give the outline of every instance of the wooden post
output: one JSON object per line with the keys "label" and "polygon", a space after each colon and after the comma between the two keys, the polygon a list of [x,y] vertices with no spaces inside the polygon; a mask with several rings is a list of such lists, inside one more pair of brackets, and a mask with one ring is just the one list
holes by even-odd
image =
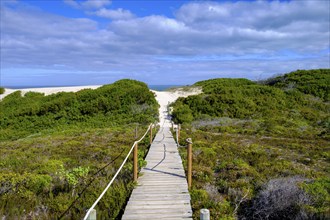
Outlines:
{"label": "wooden post", "polygon": [[171,122],[172,127],[172,131],[174,129],[173,126],[173,122]]}
{"label": "wooden post", "polygon": [[96,210],[94,209],[92,209],[88,217],[87,216],[87,220],[96,220],[97,219],[96,216]]}
{"label": "wooden post", "polygon": [[210,220],[210,213],[208,209],[201,209],[200,212],[200,220]]}
{"label": "wooden post", "polygon": [[188,144],[187,151],[187,176],[188,186],[189,190],[191,188],[192,180],[192,142],[191,138],[189,138],[186,140]]}
{"label": "wooden post", "polygon": [[152,128],[153,130],[153,125],[151,125],[150,130],[150,146],[152,143],[153,135]]}
{"label": "wooden post", "polygon": [[138,175],[138,144],[136,143],[134,147],[133,156],[133,180],[136,181],[137,181]]}
{"label": "wooden post", "polygon": [[178,132],[177,130],[178,134],[178,145],[179,143],[180,137],[180,133],[181,125],[179,123],[177,127],[178,127]]}

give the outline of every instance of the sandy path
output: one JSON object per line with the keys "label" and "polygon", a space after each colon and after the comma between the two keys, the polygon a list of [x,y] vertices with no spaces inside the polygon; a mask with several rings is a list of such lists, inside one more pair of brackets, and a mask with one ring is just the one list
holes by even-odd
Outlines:
{"label": "sandy path", "polygon": [[153,92],[154,92],[156,96],[155,97],[158,102],[160,106],[159,111],[159,122],[160,126],[169,127],[170,127],[171,123],[170,124],[170,119],[168,115],[167,106],[171,103],[175,101],[178,97],[173,93],[168,92],[152,91]]}
{"label": "sandy path", "polygon": [[159,121],[160,126],[169,127],[171,126],[171,119],[168,115],[168,112],[167,107],[170,103],[174,102],[180,97],[186,97],[190,95],[193,95],[201,93],[201,90],[197,89],[193,90],[188,92],[180,91],[179,90],[174,92],[170,91],[158,91],[150,90],[155,93],[156,96],[155,97],[158,102],[160,106],[159,111]]}

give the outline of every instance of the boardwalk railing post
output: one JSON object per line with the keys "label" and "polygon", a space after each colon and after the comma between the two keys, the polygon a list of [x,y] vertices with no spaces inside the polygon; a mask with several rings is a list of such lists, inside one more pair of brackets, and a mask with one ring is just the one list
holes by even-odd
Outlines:
{"label": "boardwalk railing post", "polygon": [[96,210],[94,209],[92,209],[88,217],[87,216],[87,220],[96,220],[97,219],[96,216]]}
{"label": "boardwalk railing post", "polygon": [[152,143],[153,135],[152,137],[153,133],[152,131],[153,129],[153,125],[150,125],[150,146]]}
{"label": "boardwalk railing post", "polygon": [[200,220],[210,220],[210,213],[208,209],[201,209],[200,212]]}
{"label": "boardwalk railing post", "polygon": [[178,132],[177,130],[178,134],[178,141],[177,139],[179,145],[180,136],[180,132],[181,126],[179,123],[178,126],[177,125],[178,129]]}
{"label": "boardwalk railing post", "polygon": [[189,190],[191,188],[192,180],[192,142],[191,138],[190,138],[186,139],[186,140],[188,144],[187,151],[187,176],[188,186]]}
{"label": "boardwalk railing post", "polygon": [[178,137],[178,130],[176,126],[174,129],[175,130],[176,140],[175,141],[177,142],[177,146],[179,146]]}
{"label": "boardwalk railing post", "polygon": [[137,181],[138,173],[138,143],[136,143],[134,147],[133,156],[133,180],[136,181]]}

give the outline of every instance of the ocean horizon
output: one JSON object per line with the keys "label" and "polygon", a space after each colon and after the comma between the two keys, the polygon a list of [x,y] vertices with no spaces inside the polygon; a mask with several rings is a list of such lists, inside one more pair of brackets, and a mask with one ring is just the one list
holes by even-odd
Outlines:
{"label": "ocean horizon", "polygon": [[[46,88],[63,87],[68,87],[85,86],[95,86],[93,85],[23,85],[19,86],[2,86],[9,89],[21,89],[38,88]],[[152,90],[160,91],[164,91],[170,88],[185,86],[183,85],[148,85],[148,88]]]}
{"label": "ocean horizon", "polygon": [[164,91],[170,88],[181,87],[185,85],[148,85],[149,89],[159,91]]}

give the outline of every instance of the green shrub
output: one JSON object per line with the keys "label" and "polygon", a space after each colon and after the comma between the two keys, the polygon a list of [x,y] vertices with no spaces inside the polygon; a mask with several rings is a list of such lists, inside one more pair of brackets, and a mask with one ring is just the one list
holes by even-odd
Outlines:
{"label": "green shrub", "polygon": [[[275,83],[265,83],[268,85],[257,84],[251,81],[244,79],[213,79],[199,82],[194,84],[203,88],[204,93],[184,98],[179,98],[176,102],[172,104],[173,110],[173,120],[177,123],[188,123],[199,120],[214,121],[224,118],[235,119],[231,123],[223,124],[212,123],[203,128],[223,132],[228,132],[247,133],[265,135],[272,135],[292,137],[300,137],[311,138],[318,134],[325,137],[330,128],[324,127],[329,119],[329,103],[313,98],[310,93],[304,94],[299,90],[296,89],[288,90],[279,86]],[[325,81],[328,81],[330,75],[328,70],[313,71],[309,72],[303,71],[296,77],[297,73],[288,74],[287,78],[293,78],[298,81],[299,77],[305,78],[304,74],[313,76],[313,83],[321,88]],[[330,89],[323,88],[328,92]]]}
{"label": "green shrub", "polygon": [[38,133],[44,130],[55,129],[59,127],[62,129],[69,126],[96,127],[106,127],[112,124],[147,123],[153,122],[158,119],[158,104],[154,97],[154,93],[150,92],[146,84],[133,80],[121,80],[112,84],[103,86],[95,90],[83,90],[76,93],[70,93],[62,92],[47,96],[40,93],[30,92],[26,93],[23,98],[20,91],[15,92],[5,97],[0,103],[1,112],[0,113],[0,128],[6,131],[0,135],[0,140],[15,139],[31,134]]}
{"label": "green shrub", "polygon": [[330,69],[318,69],[314,70],[299,70],[284,75],[269,79],[264,82],[265,84],[273,86],[287,90],[291,90],[296,89],[306,94],[310,94],[320,98],[326,101],[330,101]]}
{"label": "green shrub", "polygon": [[[87,89],[74,93],[67,93],[63,92],[47,96],[40,93],[28,92],[23,97],[19,91],[6,96],[0,103],[0,150],[0,216],[10,219],[82,219],[86,211],[93,203],[116,172],[135,139],[134,127],[139,124],[139,137],[146,129],[148,124],[158,119],[158,104],[153,94],[144,83],[133,80],[120,80],[110,85],[106,85],[94,90]],[[123,169],[112,186],[98,205],[98,216],[102,219],[118,219],[134,186],[132,179],[132,166],[129,162]],[[139,167],[145,165],[145,159],[149,143],[147,139],[139,143]]]}
{"label": "green shrub", "polygon": [[330,204],[330,179],[328,178],[322,178],[306,183],[303,184],[302,187],[311,197],[313,204],[314,205],[307,205],[307,209],[308,209],[313,213],[318,213],[318,216],[321,217],[325,218],[329,218]]}
{"label": "green shrub", "polygon": [[[41,135],[13,141],[0,141],[1,150],[0,159],[0,214],[11,219],[20,219],[29,216],[36,219],[58,219],[62,215],[67,219],[82,219],[86,210],[90,207],[111,179],[125,157],[135,139],[134,130],[135,126],[129,125],[122,125],[110,128],[92,128],[64,130],[45,135]],[[127,163],[110,189],[98,205],[99,217],[105,219],[113,219],[118,218],[134,185],[132,178],[132,163]],[[148,150],[149,138],[139,143],[139,166],[145,165],[144,159]],[[140,126],[139,137],[147,126]],[[76,198],[78,200],[72,205]]]}
{"label": "green shrub", "polygon": [[173,115],[175,119],[174,118],[175,123],[179,123],[180,124],[184,123],[188,123],[192,122],[193,118],[192,111],[187,105],[183,105],[179,107],[174,111],[173,110]]}
{"label": "green shrub", "polygon": [[[181,138],[180,145],[185,145],[185,139],[189,137],[193,139],[193,184],[191,194],[193,210],[197,213],[199,208],[209,208],[213,219],[319,219],[327,219],[329,211],[329,182],[326,178],[329,174],[329,158],[327,152],[329,145],[329,104],[325,97],[330,88],[321,86],[329,79],[329,70],[302,71],[300,75],[295,73],[284,77],[289,78],[294,76],[298,86],[282,86],[276,83],[269,83],[259,84],[243,79],[215,79],[198,82],[194,85],[204,88],[202,94],[181,98],[172,104],[173,110],[173,117],[176,123],[184,122],[181,131]],[[186,150],[180,149],[180,153],[186,165]],[[304,84],[305,80],[312,82],[315,89],[308,90],[308,83]],[[199,216],[194,212],[194,219]],[[289,83],[284,78],[283,83]]]}

